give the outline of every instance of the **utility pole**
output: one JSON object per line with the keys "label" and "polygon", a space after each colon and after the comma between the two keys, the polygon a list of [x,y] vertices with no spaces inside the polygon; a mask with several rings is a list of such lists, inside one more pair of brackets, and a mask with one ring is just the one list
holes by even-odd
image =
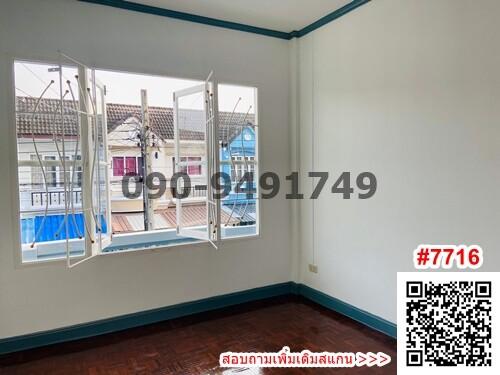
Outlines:
{"label": "utility pole", "polygon": [[140,140],[142,163],[142,185],[143,199],[144,221],[144,230],[147,231],[154,230],[154,211],[153,200],[149,198],[149,190],[147,184],[147,178],[150,174],[152,170],[150,152],[150,142],[149,138],[150,132],[150,123],[147,96],[147,91],[142,88],[141,94],[142,124],[140,134]]}

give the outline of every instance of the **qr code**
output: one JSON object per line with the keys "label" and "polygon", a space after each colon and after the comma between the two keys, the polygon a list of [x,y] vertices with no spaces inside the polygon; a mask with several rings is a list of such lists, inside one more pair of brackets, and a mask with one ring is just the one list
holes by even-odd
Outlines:
{"label": "qr code", "polygon": [[407,366],[488,366],[492,366],[492,327],[491,281],[477,281],[473,282],[459,281],[444,283],[413,281],[408,281],[406,287],[407,344],[406,361]]}
{"label": "qr code", "polygon": [[500,332],[500,292],[499,288],[500,272],[400,272],[398,278],[398,374],[421,374],[425,371],[426,375],[437,374],[441,375],[448,374],[458,375],[465,374],[500,374],[499,368],[500,356],[499,344]]}

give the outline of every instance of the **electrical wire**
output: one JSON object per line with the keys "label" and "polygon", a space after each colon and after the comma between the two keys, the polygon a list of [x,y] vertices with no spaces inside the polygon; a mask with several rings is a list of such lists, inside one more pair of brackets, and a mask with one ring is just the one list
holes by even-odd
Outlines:
{"label": "electrical wire", "polygon": [[[27,70],[38,80],[44,85],[47,86],[47,83],[38,75],[24,63],[21,62],[21,65]],[[60,96],[60,95],[55,89],[51,88],[51,91],[58,96]]]}

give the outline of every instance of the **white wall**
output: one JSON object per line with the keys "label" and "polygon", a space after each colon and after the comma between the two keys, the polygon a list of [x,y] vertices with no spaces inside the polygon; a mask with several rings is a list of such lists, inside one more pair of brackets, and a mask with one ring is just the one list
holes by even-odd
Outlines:
{"label": "white wall", "polygon": [[284,176],[289,170],[288,118],[289,108],[288,96],[289,68],[288,42],[276,39],[67,0],[2,0],[0,20],[0,160],[9,161],[0,164],[0,240],[0,337],[7,337],[90,321],[290,280],[290,239],[288,202],[281,198],[266,201],[262,205],[262,233],[259,239],[229,241],[218,253],[207,245],[185,246],[171,249],[102,256],[69,272],[62,263],[20,268],[15,268],[14,243],[17,235],[12,228],[16,218],[12,201],[16,161],[11,157],[15,152],[12,116],[12,58],[57,59],[58,49],[88,64],[106,69],[117,69],[203,80],[212,68],[221,82],[258,86],[259,90],[261,171],[274,171]]}
{"label": "white wall", "polygon": [[[300,282],[394,322],[396,318],[396,272],[413,270],[412,251],[421,243],[480,244],[485,252],[484,271],[500,271],[500,199],[498,193],[500,182],[500,44],[498,40],[500,20],[500,2],[493,0],[472,1],[466,0],[376,0],[299,40],[300,150],[301,170],[303,174],[312,169],[313,154],[316,170],[330,172],[330,187],[342,171],[350,171],[355,176],[362,171],[372,171],[378,177],[378,190],[373,198],[344,200],[325,191],[314,205],[314,214],[310,200],[301,203],[302,236],[301,249]],[[312,262],[313,253],[320,273],[314,274],[307,272],[307,265]],[[315,148],[311,149],[313,133]]]}

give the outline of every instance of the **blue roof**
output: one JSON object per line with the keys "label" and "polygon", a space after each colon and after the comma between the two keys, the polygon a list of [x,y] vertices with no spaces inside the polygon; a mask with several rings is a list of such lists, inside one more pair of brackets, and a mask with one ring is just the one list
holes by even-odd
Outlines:
{"label": "blue roof", "polygon": [[[23,244],[28,244],[35,241],[35,237],[38,232],[38,238],[36,238],[36,242],[43,242],[66,239],[65,218],[65,214],[57,214],[53,215],[47,215],[44,221],[42,215],[21,219],[21,240]],[[69,239],[77,238],[85,236],[84,220],[82,212],[68,215],[68,225]],[[102,219],[102,232],[107,234],[107,226],[103,216]]]}

